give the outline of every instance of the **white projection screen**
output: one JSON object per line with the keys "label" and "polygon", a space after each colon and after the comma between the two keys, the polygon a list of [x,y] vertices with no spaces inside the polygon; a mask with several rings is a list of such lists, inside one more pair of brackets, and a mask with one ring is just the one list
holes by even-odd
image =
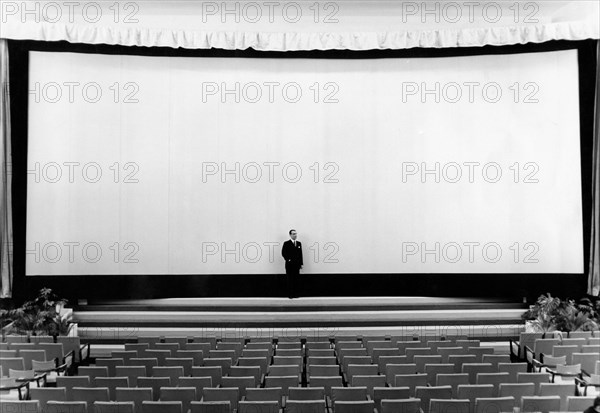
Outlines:
{"label": "white projection screen", "polygon": [[583,273],[583,245],[577,51],[539,53],[435,58],[346,59],[162,57],[40,52],[30,52],[28,120],[27,275],[188,274],[275,274],[285,272],[280,250],[292,227],[303,244],[304,273]]}

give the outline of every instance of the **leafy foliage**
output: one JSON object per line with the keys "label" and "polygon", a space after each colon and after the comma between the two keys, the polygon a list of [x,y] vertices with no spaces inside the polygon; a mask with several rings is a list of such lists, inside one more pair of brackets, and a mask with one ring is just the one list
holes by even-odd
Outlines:
{"label": "leafy foliage", "polygon": [[43,288],[35,299],[26,302],[20,307],[9,310],[0,310],[0,315],[1,325],[4,326],[12,322],[9,333],[11,334],[56,335],[66,335],[68,331],[70,320],[62,317],[57,310],[57,305],[65,305],[67,300],[59,298],[51,289]]}
{"label": "leafy foliage", "polygon": [[600,313],[600,297],[587,297],[582,299],[577,302],[571,299],[563,300],[557,297],[553,297],[548,293],[545,295],[541,295],[536,302],[522,315],[522,319],[530,322],[535,331],[542,332],[548,332],[557,330],[565,332],[576,331],[589,331],[598,330],[600,326],[600,321],[598,317]]}

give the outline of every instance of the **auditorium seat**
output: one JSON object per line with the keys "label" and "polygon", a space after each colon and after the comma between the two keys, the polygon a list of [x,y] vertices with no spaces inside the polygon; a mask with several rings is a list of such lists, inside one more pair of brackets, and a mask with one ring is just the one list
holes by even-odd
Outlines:
{"label": "auditorium seat", "polygon": [[391,400],[381,400],[381,413],[396,413],[400,412],[405,413],[421,413],[421,399],[411,398],[413,399]]}
{"label": "auditorium seat", "polygon": [[374,413],[374,402],[371,400],[365,400],[363,401],[340,401],[336,403],[335,410],[336,413]]}
{"label": "auditorium seat", "polygon": [[307,349],[306,354],[309,357],[335,357],[335,350],[330,348],[326,349]]}
{"label": "auditorium seat", "polygon": [[230,367],[232,366],[232,359],[230,358],[209,358],[211,357],[204,359],[204,367],[220,367],[222,371],[223,376],[225,376],[229,374]]}
{"label": "auditorium seat", "polygon": [[266,375],[265,378],[265,387],[280,387],[284,395],[287,396],[289,388],[298,386],[299,380],[297,375],[287,376],[274,376]]}
{"label": "auditorium seat", "polygon": [[47,411],[50,413],[88,413],[88,404],[84,401],[48,401],[47,406]]}
{"label": "auditorium seat", "polygon": [[[198,337],[194,336],[192,339],[192,343],[206,343],[210,345],[212,349],[216,348],[217,341],[216,337],[207,336],[205,337]],[[189,344],[188,342],[188,348],[189,346],[190,342]]]}
{"label": "auditorium seat", "polygon": [[182,407],[182,402],[178,401],[142,401],[142,413],[184,413]]}
{"label": "auditorium seat", "polygon": [[5,358],[0,358],[0,366],[3,372],[7,377],[10,369],[17,370],[24,370],[25,368],[24,359],[21,357],[10,357]]}
{"label": "auditorium seat", "polygon": [[588,375],[593,373],[595,370],[595,366],[600,357],[600,353],[574,353],[572,356],[572,364],[580,364],[582,371],[586,372]]}
{"label": "auditorium seat", "polygon": [[471,413],[471,404],[470,400],[462,399],[439,399],[431,398],[430,403],[428,411],[431,413]]}
{"label": "auditorium seat", "polygon": [[356,375],[352,377],[351,386],[354,387],[366,387],[368,394],[372,399],[374,396],[374,388],[379,387],[385,387],[386,383],[385,376],[377,375]]}
{"label": "auditorium seat", "polygon": [[425,373],[425,365],[430,364],[442,364],[442,357],[439,355],[415,355],[413,358],[413,362],[417,368],[417,373]]}
{"label": "auditorium seat", "polygon": [[310,376],[335,376],[339,375],[339,365],[312,365],[307,371],[307,381],[311,382],[310,381]]}
{"label": "auditorium seat", "polygon": [[78,366],[78,376],[87,376],[92,380],[97,377],[108,377],[108,367],[104,366],[90,366]]}
{"label": "auditorium seat", "polygon": [[92,387],[101,387],[108,388],[109,392],[109,400],[116,401],[116,387],[129,387],[128,377],[97,377],[92,380]]}
{"label": "auditorium seat", "polygon": [[[234,365],[236,361],[239,357],[240,357],[242,352],[243,346],[241,343],[237,342],[221,342],[217,344],[217,351],[233,351],[233,356],[231,357],[233,361]],[[230,356],[226,356],[224,357],[228,357]]]}
{"label": "auditorium seat", "polygon": [[264,357],[247,357],[243,356],[238,359],[238,366],[243,367],[259,367],[261,376],[264,376],[267,372],[268,364],[269,360]]}
{"label": "auditorium seat", "polygon": [[497,370],[499,365],[501,363],[510,363],[510,356],[507,354],[484,354],[482,360],[483,363],[490,363],[496,367]]}
{"label": "auditorium seat", "polygon": [[[372,360],[370,356],[345,356],[342,363],[341,364],[341,369],[343,373],[346,373],[349,365],[370,365],[372,364]],[[336,364],[334,363],[329,363],[332,364]]]}
{"label": "auditorium seat", "polygon": [[567,411],[572,412],[582,412],[594,404],[595,396],[568,396],[567,399]]}
{"label": "auditorium seat", "polygon": [[427,386],[427,375],[423,373],[424,374],[405,374],[395,375],[394,382],[394,387],[408,387],[410,390],[411,397],[414,397],[416,388],[418,386]]}
{"label": "auditorium seat", "polygon": [[153,401],[158,401],[160,396],[160,387],[171,387],[171,382],[169,377],[138,377],[138,388],[152,388]]}
{"label": "auditorium seat", "polygon": [[212,386],[215,387],[220,386],[223,375],[222,366],[203,366],[201,367],[192,367],[192,377],[211,377],[212,381]]}
{"label": "auditorium seat", "polygon": [[[270,376],[297,376],[299,381],[301,380],[301,366],[297,364],[290,365],[272,365],[268,366],[267,374]],[[338,366],[332,366],[337,367]]]}
{"label": "auditorium seat", "polygon": [[247,388],[256,388],[260,386],[254,376],[242,377],[235,377],[227,376],[222,378],[222,386],[231,388],[236,386],[239,390],[241,398],[245,396]]}
{"label": "auditorium seat", "polygon": [[408,364],[407,359],[405,355],[400,355],[402,356],[380,356],[378,363],[379,373],[381,374],[385,374],[386,372],[386,366],[389,364]]}
{"label": "auditorium seat", "polygon": [[400,356],[400,352],[399,349],[395,347],[390,347],[392,348],[374,348],[372,354],[372,359],[374,364],[378,364],[379,362],[380,357],[385,356]]}
{"label": "auditorium seat", "polygon": [[455,373],[447,374],[441,373],[436,376],[435,386],[450,386],[452,389],[453,398],[457,398],[458,394],[458,385],[469,385],[469,378],[468,374],[464,373]]}
{"label": "auditorium seat", "polygon": [[560,396],[524,396],[522,399],[521,408],[521,412],[525,413],[536,412],[545,413],[554,412],[558,412],[560,409]]}
{"label": "auditorium seat", "polygon": [[[283,398],[283,392],[282,388],[278,387],[272,387],[268,388],[262,388],[246,389],[246,395],[245,400],[258,402],[259,401],[276,401],[279,407],[282,408]],[[287,389],[291,391],[291,388]]]}
{"label": "auditorium seat", "polygon": [[67,401],[66,389],[62,387],[46,387],[36,388],[34,387],[30,389],[29,394],[31,400],[36,400],[39,402],[39,406],[42,413],[46,412],[47,408],[46,409],[47,402],[52,400],[59,401]]}
{"label": "auditorium seat", "polygon": [[150,348],[150,347],[148,343],[126,343],[124,346],[124,350],[127,351],[135,351],[137,354],[137,358],[141,358],[145,356],[145,351]]}
{"label": "auditorium seat", "polygon": [[454,364],[426,364],[424,370],[427,375],[428,379],[428,383],[432,385],[436,385],[437,375],[440,374],[454,374]]}
{"label": "auditorium seat", "polygon": [[387,384],[394,387],[395,380],[396,375],[411,375],[416,373],[416,364],[412,363],[408,363],[406,364],[388,364],[386,367],[385,373]]}
{"label": "auditorium seat", "polygon": [[[572,354],[578,352],[579,347],[574,345],[557,345],[553,347],[553,351],[552,356],[555,357],[565,357],[565,364],[572,364]],[[546,357],[544,354],[544,361]]]}
{"label": "auditorium seat", "polygon": [[104,388],[96,387],[98,388],[90,387],[74,387],[72,390],[73,401],[85,401],[87,404],[87,408],[89,411],[93,411],[93,405],[94,401],[110,401],[109,393],[109,389],[105,387]]}
{"label": "auditorium seat", "polygon": [[492,384],[494,387],[494,393],[493,397],[499,396],[499,387],[501,383],[509,383],[509,373],[478,373],[476,379],[476,384]]}
{"label": "auditorium seat", "polygon": [[190,413],[232,413],[231,403],[228,401],[199,401],[197,402],[192,402],[191,404]]}
{"label": "auditorium seat", "polygon": [[171,357],[171,351],[166,349],[163,349],[151,348],[144,351],[144,358],[149,358],[156,359],[157,361],[157,365],[160,366],[164,366],[165,361],[167,357]]}
{"label": "auditorium seat", "polygon": [[525,347],[525,358],[528,363],[532,365],[533,359],[540,359],[540,354],[552,354],[552,350],[553,346],[561,344],[559,338],[538,338],[535,339],[532,347],[528,346]]}
{"label": "auditorium seat", "polygon": [[466,373],[469,374],[469,380],[471,384],[476,384],[477,380],[477,375],[481,373],[493,373],[497,371],[492,364],[488,363],[464,363],[462,366],[462,373]]}
{"label": "auditorium seat", "polygon": [[137,338],[137,342],[141,344],[148,344],[149,348],[155,348],[155,345],[160,342],[160,337],[158,336],[142,336]]}
{"label": "auditorium seat", "polygon": [[135,413],[135,406],[133,402],[118,402],[112,401],[108,402],[96,401],[94,404],[94,408],[93,412],[98,413]]}
{"label": "auditorium seat", "polygon": [[177,358],[192,359],[192,365],[195,366],[202,366],[203,364],[203,352],[200,350],[189,350],[185,349],[187,350],[177,350],[175,353],[174,358]]}
{"label": "auditorium seat", "polygon": [[324,400],[317,400],[303,401],[291,400],[287,402],[285,413],[326,413],[326,408]]}
{"label": "auditorium seat", "polygon": [[236,411],[238,407],[238,402],[240,399],[239,392],[239,388],[228,388],[222,387],[220,388],[204,388],[203,391],[202,401],[206,401],[210,402],[217,401],[228,401],[230,405],[232,410]]}
{"label": "auditorium seat", "polygon": [[325,389],[324,387],[290,387],[288,396],[287,400],[326,400]]}
{"label": "auditorium seat", "polygon": [[460,399],[470,399],[474,406],[476,398],[490,398],[494,397],[494,389],[493,385],[458,385],[457,398]]}
{"label": "auditorium seat", "polygon": [[195,387],[161,387],[159,401],[178,401],[182,403],[182,408],[184,413],[188,411],[190,407],[190,403],[193,401],[199,401],[197,396]]}
{"label": "auditorium seat", "polygon": [[373,390],[373,395],[372,399],[374,399],[376,411],[381,412],[381,401],[385,399],[385,400],[396,399],[408,399],[410,396],[410,389],[407,387],[375,387]]}
{"label": "auditorium seat", "polygon": [[166,357],[164,364],[165,367],[183,367],[183,372],[182,376],[191,376],[191,370],[194,364],[194,359],[192,358]]}
{"label": "auditorium seat", "polygon": [[186,347],[187,351],[188,350],[202,351],[203,355],[203,358],[207,358],[209,357],[209,353],[212,349],[211,344],[209,343],[197,343],[193,342],[195,343],[189,343]]}
{"label": "auditorium seat", "polygon": [[515,399],[512,397],[496,397],[492,398],[476,398],[474,406],[474,413],[490,413],[511,412],[514,410],[515,404]]}
{"label": "auditorium seat", "polygon": [[179,346],[179,350],[186,350],[188,342],[188,337],[186,336],[168,336],[164,338],[164,342],[167,343],[177,343]]}
{"label": "auditorium seat", "polygon": [[498,372],[509,372],[509,382],[513,383],[517,383],[517,375],[520,373],[527,373],[527,363],[523,362],[517,363],[498,363]]}
{"label": "auditorium seat", "polygon": [[134,350],[124,350],[122,351],[112,351],[111,354],[111,358],[116,359],[121,359],[124,361],[123,365],[127,365],[129,360],[133,358],[137,358],[138,356],[138,352]]}
{"label": "auditorium seat", "polygon": [[449,355],[448,358],[447,363],[455,365],[455,373],[462,373],[463,364],[472,364],[476,362],[476,355],[471,355],[466,354],[462,355]]}
{"label": "auditorium seat", "polygon": [[170,353],[166,356],[168,357],[174,357],[176,351],[180,350],[180,348],[179,344],[175,342],[170,342],[172,343],[157,343],[154,345],[154,349],[159,350],[166,350]]}
{"label": "auditorium seat", "polygon": [[275,355],[277,356],[290,357],[303,357],[304,353],[302,349],[298,348],[299,349],[276,349]]}
{"label": "auditorium seat", "polygon": [[[378,375],[378,368],[376,365],[368,364],[351,364],[347,366],[346,377],[346,382],[352,382],[352,378],[357,375]],[[383,377],[385,384],[385,376],[381,376]]]}
{"label": "auditorium seat", "polygon": [[24,369],[28,370],[32,368],[32,360],[39,361],[46,361],[46,351],[39,349],[33,350],[20,350],[18,356],[19,357],[23,358],[24,365]]}
{"label": "auditorium seat", "polygon": [[124,364],[124,360],[119,358],[97,358],[95,362],[95,365],[99,367],[107,367],[108,371],[108,376],[115,376],[116,372],[116,366],[123,366]]}
{"label": "auditorium seat", "polygon": [[263,401],[253,402],[255,401],[240,401],[238,404],[238,413],[279,413],[279,407],[277,402]]}
{"label": "auditorium seat", "polygon": [[539,391],[539,396],[559,396],[561,400],[560,407],[561,411],[567,411],[567,397],[575,395],[575,389],[573,383],[541,383]]}
{"label": "auditorium seat", "polygon": [[540,383],[550,383],[550,373],[539,372],[537,373],[517,373],[517,383],[535,383],[535,395],[539,394]]}
{"label": "auditorium seat", "polygon": [[143,366],[117,366],[115,370],[115,376],[120,377],[127,377],[129,384],[132,388],[137,386],[137,378],[140,377],[146,376],[147,374],[146,368]]}
{"label": "auditorium seat", "polygon": [[232,366],[230,370],[230,376],[235,377],[244,377],[251,376],[255,378],[257,384],[262,384],[263,378],[261,372],[261,368],[257,366]]}
{"label": "auditorium seat", "polygon": [[67,401],[75,401],[73,394],[73,388],[78,387],[90,387],[91,383],[90,377],[86,376],[57,376],[56,386],[61,387],[66,389],[66,393]]}
{"label": "auditorium seat", "polygon": [[[442,347],[437,350],[437,354],[438,354],[443,357],[442,358],[442,363],[449,363],[449,357],[453,355],[457,356],[460,355],[467,355],[467,349],[466,349],[462,347]],[[474,361],[477,358],[473,358]]]}
{"label": "auditorium seat", "polygon": [[334,387],[343,387],[342,376],[333,376],[329,377],[323,376],[324,377],[318,376],[312,376],[309,385],[311,387],[322,387],[325,389],[325,393],[327,397],[331,398],[331,389]]}
{"label": "auditorium seat", "polygon": [[[452,388],[449,386],[416,386],[415,391],[415,398],[420,399],[421,401],[421,408],[423,411],[423,413],[429,413],[430,405],[430,401],[433,399],[452,399]],[[464,399],[463,397],[459,397],[459,399]]]}
{"label": "auditorium seat", "polygon": [[142,366],[145,368],[146,372],[145,376],[151,377],[150,376],[152,375],[152,371],[153,367],[158,366],[158,360],[155,358],[149,358],[143,357],[145,358],[131,358],[126,364],[130,366]]}
{"label": "auditorium seat", "polygon": [[[135,407],[135,413],[142,413],[142,401],[155,401],[153,394],[153,389],[150,387],[132,387],[130,388],[116,388],[115,392],[116,396],[116,401],[121,402],[133,402]],[[158,394],[155,400],[158,400]]]}
{"label": "auditorium seat", "polygon": [[407,348],[405,353],[407,357],[408,362],[410,363],[414,363],[414,356],[419,355],[434,355],[432,349],[427,347],[428,348],[419,347],[417,348]]}
{"label": "auditorium seat", "polygon": [[535,383],[504,383],[500,385],[499,392],[499,397],[513,397],[515,400],[515,407],[520,407],[521,403],[522,397],[527,396],[535,396]]}

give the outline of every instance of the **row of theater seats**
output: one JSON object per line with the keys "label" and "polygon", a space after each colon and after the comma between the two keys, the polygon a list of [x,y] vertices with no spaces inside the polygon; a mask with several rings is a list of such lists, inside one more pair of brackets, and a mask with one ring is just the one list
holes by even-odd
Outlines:
{"label": "row of theater seats", "polygon": [[[315,342],[290,341],[284,342],[241,340],[219,341],[205,338],[189,339],[185,337],[140,337],[137,343],[126,343],[122,350],[114,351],[111,358],[97,359],[94,365],[78,367],[77,376],[56,376],[56,387],[32,387],[23,399],[32,398],[41,411],[65,411],[71,409],[83,409],[88,411],[183,412],[191,411],[248,412],[276,411],[297,412],[420,412],[503,412],[518,407],[524,411],[580,411],[582,405],[591,405],[590,398],[575,397],[575,387],[564,383],[551,383],[553,375],[547,372],[527,372],[528,362],[511,363],[509,354],[494,354],[494,348],[482,346],[475,340],[392,340],[384,337],[362,338],[353,337]],[[14,403],[35,404],[24,400]]]}
{"label": "row of theater seats", "polygon": [[600,386],[600,338],[594,336],[592,332],[573,332],[566,336],[556,333],[522,333],[518,341],[511,342],[510,346],[513,359],[526,362],[533,371],[544,371],[550,373],[553,381],[576,383],[576,393],[584,395],[598,395]]}

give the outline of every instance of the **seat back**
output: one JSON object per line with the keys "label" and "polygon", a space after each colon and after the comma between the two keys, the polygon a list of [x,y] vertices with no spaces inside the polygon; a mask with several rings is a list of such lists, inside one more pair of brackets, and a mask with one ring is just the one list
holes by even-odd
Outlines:
{"label": "seat back", "polygon": [[152,388],[153,401],[158,401],[160,396],[160,387],[171,387],[171,382],[169,377],[138,377],[138,387],[143,388]]}
{"label": "seat back", "polygon": [[46,405],[46,413],[88,413],[88,404],[84,401],[48,401]]}
{"label": "seat back", "polygon": [[142,401],[142,413],[183,413],[182,402],[178,401]]}
{"label": "seat back", "polygon": [[67,401],[76,401],[73,397],[73,388],[78,387],[90,387],[91,383],[90,377],[86,376],[58,376],[56,379],[56,386],[62,388],[66,388],[66,395]]}
{"label": "seat back", "polygon": [[203,394],[202,401],[229,401],[230,405],[233,410],[237,410],[238,406],[239,396],[239,388],[228,388],[222,387],[220,388],[203,388]]}
{"label": "seat back", "polygon": [[279,413],[279,406],[277,402],[273,401],[257,401],[259,402],[251,401],[240,401],[238,404],[238,413]]}
{"label": "seat back", "polygon": [[507,397],[483,398],[476,398],[474,408],[474,413],[491,413],[510,412],[514,410],[515,404],[515,399],[511,396]]}
{"label": "seat back", "polygon": [[94,413],[135,413],[135,404],[132,402],[117,402],[113,401],[109,402],[96,401],[94,404]]}
{"label": "seat back", "polygon": [[190,409],[190,403],[197,400],[196,389],[195,387],[161,387],[159,401],[180,401],[182,404],[182,409],[184,413]]}
{"label": "seat back", "polygon": [[449,386],[436,386],[432,387],[422,386],[417,386],[415,390],[415,397],[421,400],[421,407],[424,413],[429,413],[430,405],[430,401],[433,399],[452,399],[452,388]]}
{"label": "seat back", "polygon": [[521,412],[539,412],[543,413],[556,412],[560,410],[560,396],[523,396],[521,404]]}
{"label": "seat back", "polygon": [[116,388],[115,391],[116,401],[121,402],[133,402],[134,404],[136,413],[142,413],[142,401],[154,401],[153,394],[153,389],[149,387],[133,387],[129,388]]}
{"label": "seat back", "polygon": [[421,413],[421,399],[412,398],[411,399],[395,400],[388,400],[384,399],[381,402],[382,413]]}
{"label": "seat back", "polygon": [[374,402],[371,400],[365,400],[363,401],[340,401],[335,404],[335,413],[373,413],[374,409]]}
{"label": "seat back", "polygon": [[434,398],[430,400],[429,409],[429,413],[471,413],[471,401],[467,399],[436,399]]}

